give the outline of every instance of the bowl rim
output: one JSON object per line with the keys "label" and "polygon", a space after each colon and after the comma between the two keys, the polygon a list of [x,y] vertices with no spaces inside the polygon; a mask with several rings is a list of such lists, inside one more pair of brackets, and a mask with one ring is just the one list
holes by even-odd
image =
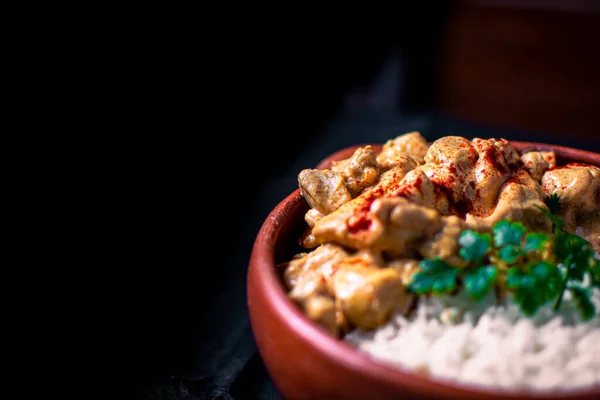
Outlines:
{"label": "bowl rim", "polygon": [[[305,342],[334,363],[392,387],[396,386],[400,391],[402,382],[410,382],[411,388],[425,397],[431,394],[433,388],[439,398],[453,399],[457,398],[474,399],[485,397],[489,399],[578,399],[594,397],[600,398],[600,387],[591,389],[581,388],[548,392],[544,391],[509,389],[473,385],[424,375],[373,357],[350,344],[333,336],[315,323],[309,320],[288,297],[275,265],[275,248],[282,225],[290,213],[300,207],[307,206],[299,188],[296,189],[275,206],[264,221],[255,239],[250,258],[250,267],[255,266],[260,284],[266,298],[270,299],[273,310],[281,317],[282,323],[286,324]],[[558,154],[584,162],[600,166],[600,153],[563,146],[533,142],[509,141],[522,152],[533,150],[553,150]],[[370,145],[379,148],[383,143],[362,143],[343,148],[324,158],[315,168],[327,168],[331,162],[361,146]]]}

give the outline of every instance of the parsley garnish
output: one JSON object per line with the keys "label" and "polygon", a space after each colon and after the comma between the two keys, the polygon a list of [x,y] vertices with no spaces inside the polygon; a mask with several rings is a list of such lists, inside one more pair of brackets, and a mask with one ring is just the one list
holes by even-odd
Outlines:
{"label": "parsley garnish", "polygon": [[562,278],[559,269],[547,261],[528,263],[524,268],[514,267],[510,267],[506,280],[506,284],[508,288],[514,290],[514,298],[523,313],[530,316],[534,314],[538,308],[554,299],[561,289]]}
{"label": "parsley garnish", "polygon": [[480,234],[470,230],[466,230],[461,235],[459,239],[459,244],[461,248],[459,253],[464,260],[477,262],[481,261],[490,248],[490,237],[489,233]]}
{"label": "parsley garnish", "polygon": [[560,209],[560,203],[558,195],[555,193],[550,196],[547,196],[544,200],[544,202],[548,208],[550,213],[552,214],[556,214]]}
{"label": "parsley garnish", "polygon": [[481,300],[489,291],[497,277],[497,267],[493,265],[488,265],[481,267],[468,269],[465,274],[465,287],[470,296],[477,301]]}
{"label": "parsley garnish", "polygon": [[[461,282],[472,299],[478,301],[484,298],[494,286],[501,286],[514,293],[514,299],[524,314],[531,316],[543,305],[554,301],[554,309],[559,310],[565,291],[569,290],[575,299],[582,318],[586,320],[594,316],[596,311],[590,299],[591,289],[580,286],[587,273],[591,277],[592,285],[600,287],[600,262],[593,257],[595,253],[588,241],[581,237],[567,232],[563,228],[565,223],[554,214],[560,210],[559,197],[555,194],[545,199],[545,203],[548,209],[540,208],[553,224],[553,236],[540,232],[527,232],[522,223],[503,220],[494,225],[491,233],[466,230],[459,237],[459,255],[467,264],[461,268],[451,265],[439,258],[420,261],[420,271],[414,274],[408,287],[410,291],[420,294],[440,294],[453,292]],[[564,272],[558,265],[564,264]]]}
{"label": "parsley garnish", "polygon": [[452,292],[456,287],[456,280],[460,270],[453,267],[439,258],[435,258],[432,260],[424,260],[419,263],[420,271],[416,273],[409,285],[409,289],[414,292],[420,294],[431,292],[440,294]]}
{"label": "parsley garnish", "polygon": [[587,288],[583,288],[579,286],[574,286],[569,289],[574,297],[580,311],[582,318],[585,320],[589,319],[593,317],[595,313],[595,308],[593,304],[590,299],[590,290]]}

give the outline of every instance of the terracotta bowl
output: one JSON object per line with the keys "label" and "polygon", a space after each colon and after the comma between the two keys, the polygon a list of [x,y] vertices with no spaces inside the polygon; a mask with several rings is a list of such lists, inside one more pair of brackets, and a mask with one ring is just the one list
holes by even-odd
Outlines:
{"label": "terracotta bowl", "polygon": [[[309,207],[297,189],[275,207],[264,222],[256,238],[249,263],[247,287],[247,301],[252,329],[260,353],[272,380],[286,399],[513,399],[600,399],[600,388],[589,391],[573,391],[566,394],[547,394],[517,393],[494,389],[484,389],[466,385],[450,384],[410,372],[376,360],[331,335],[306,318],[286,296],[286,292],[276,268],[277,264],[291,259],[293,255],[303,250],[296,243],[306,225],[303,218]],[[521,151],[534,150],[555,150],[559,164],[570,162],[584,162],[600,166],[600,154],[554,145],[512,141],[513,145]],[[336,152],[322,161],[316,168],[327,168],[333,160],[339,160],[351,156],[357,146],[352,146]],[[382,144],[373,144],[374,150],[379,151]]]}

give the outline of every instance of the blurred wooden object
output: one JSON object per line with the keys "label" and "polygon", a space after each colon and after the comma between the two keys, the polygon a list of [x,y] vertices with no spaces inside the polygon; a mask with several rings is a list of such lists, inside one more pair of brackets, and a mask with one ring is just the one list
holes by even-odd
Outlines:
{"label": "blurred wooden object", "polygon": [[434,105],[439,111],[470,121],[511,128],[524,129],[556,135],[568,134],[579,138],[600,139],[600,1],[579,1],[523,2],[498,0],[458,2],[453,9],[442,32],[437,64]]}

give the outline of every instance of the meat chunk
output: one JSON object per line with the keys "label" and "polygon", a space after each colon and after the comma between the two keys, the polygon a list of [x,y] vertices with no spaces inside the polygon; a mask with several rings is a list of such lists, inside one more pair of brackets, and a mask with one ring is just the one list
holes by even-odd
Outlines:
{"label": "meat chunk", "polygon": [[342,248],[332,244],[325,244],[308,253],[302,253],[283,266],[284,270],[283,279],[289,291],[288,295],[290,299],[299,305],[308,318],[335,335],[339,334],[338,310],[336,309],[335,300],[331,293],[328,283],[334,270],[334,265],[339,261],[349,256]]}
{"label": "meat chunk", "polygon": [[550,220],[543,214],[542,209],[549,210],[543,201],[544,194],[540,185],[524,170],[520,170],[500,188],[497,203],[493,211],[490,215],[483,217],[479,217],[472,215],[467,215],[466,221],[468,228],[479,230],[488,230],[496,223],[504,219],[509,219],[512,221],[520,221],[530,230],[537,231],[550,232],[552,225]]}
{"label": "meat chunk", "polygon": [[402,198],[383,198],[374,202],[371,208],[373,219],[373,232],[378,233],[377,241],[373,244],[373,248],[379,249],[392,257],[398,257],[411,254],[411,250],[416,242],[432,236],[442,228],[442,219],[440,214],[434,209],[416,204]]}
{"label": "meat chunk", "polygon": [[338,162],[334,162],[331,169],[332,171],[340,174],[345,180],[347,189],[353,198],[360,194],[366,188],[374,185],[378,180],[380,172],[380,167],[377,161],[377,157],[371,146],[358,147],[349,159]]}
{"label": "meat chunk", "polygon": [[410,249],[414,241],[430,236],[441,229],[441,215],[436,210],[416,204],[400,197],[382,197],[364,205],[365,209],[360,212],[360,221],[354,221],[355,215],[351,213],[335,213],[321,219],[313,229],[313,234],[321,243],[334,242],[356,249],[369,248],[376,252],[386,252],[395,256],[406,254]]}
{"label": "meat chunk", "polygon": [[426,240],[418,245],[417,249],[422,258],[431,259],[438,257],[444,260],[455,267],[465,267],[466,263],[459,255],[459,247],[458,240],[461,234],[466,228],[465,222],[457,216],[442,217],[442,229]]}
{"label": "meat chunk", "polygon": [[555,168],[544,173],[541,182],[544,193],[549,196],[556,194],[560,198],[561,210],[568,213],[579,214],[597,211],[600,206],[600,168],[592,165],[573,163],[564,166]]}
{"label": "meat chunk", "polygon": [[545,172],[541,181],[543,191],[548,196],[555,194],[559,197],[561,206],[558,215],[565,223],[564,229],[572,233],[578,232],[591,243],[596,251],[600,251],[599,237],[600,225],[600,168],[592,165],[576,163],[572,163],[552,169]]}
{"label": "meat chunk", "polygon": [[[341,237],[349,233],[362,231],[369,222],[365,217],[375,199],[389,195],[396,195],[398,191],[400,182],[412,166],[410,163],[403,166],[399,166],[383,173],[378,183],[365,191],[359,196],[344,204],[330,214],[318,220],[312,230],[312,234],[318,242],[323,243],[331,240],[335,241]],[[349,240],[352,241],[355,239],[350,238],[344,239],[340,243],[345,243]]]}
{"label": "meat chunk", "polygon": [[575,229],[574,233],[579,235],[583,237],[589,241],[592,247],[596,252],[600,253],[600,212],[594,213],[589,213],[586,217],[579,220]]}
{"label": "meat chunk", "polygon": [[295,288],[299,283],[308,278],[316,277],[320,279],[323,278],[326,282],[330,277],[333,270],[333,265],[338,261],[344,258],[348,257],[348,253],[342,248],[334,244],[325,244],[308,253],[301,253],[284,266],[284,282],[289,289]]}
{"label": "meat chunk", "polygon": [[396,194],[418,204],[436,209],[443,214],[450,213],[448,199],[446,193],[439,190],[437,186],[431,181],[421,166],[416,169],[409,171],[399,184],[399,188]]}
{"label": "meat chunk", "polygon": [[326,330],[337,336],[339,331],[336,316],[335,302],[331,297],[323,295],[315,295],[308,298],[302,303],[305,315],[310,319]]}
{"label": "meat chunk", "polygon": [[336,318],[336,311],[334,299],[327,294],[327,288],[323,279],[313,276],[303,280],[289,292],[288,297],[297,304],[298,304],[306,316],[311,320],[336,336],[338,332]]}
{"label": "meat chunk", "polygon": [[305,169],[300,172],[298,178],[299,186],[304,197],[311,207],[317,210],[322,214],[326,215],[334,211],[352,198],[346,187],[346,182],[339,172],[334,172],[329,170]]}
{"label": "meat chunk", "polygon": [[412,280],[412,276],[419,270],[419,261],[415,259],[409,258],[397,258],[399,259],[394,259],[388,262],[387,267],[393,269],[397,271],[401,274],[403,285],[408,286]]}
{"label": "meat chunk", "polygon": [[472,210],[472,199],[475,195],[474,190],[474,184],[469,184],[472,179],[468,176],[474,167],[478,157],[477,152],[469,140],[465,138],[456,136],[447,136],[433,142],[424,158],[426,162],[421,168],[434,185],[435,196],[446,198],[445,206],[437,209],[444,214],[459,214],[463,215]]}
{"label": "meat chunk", "polygon": [[388,140],[383,146],[381,152],[378,154],[377,159],[382,168],[386,170],[395,167],[400,163],[406,162],[403,160],[408,156],[419,164],[423,164],[425,155],[428,149],[428,144],[425,138],[420,133],[416,131],[397,136],[396,138]]}
{"label": "meat chunk", "polygon": [[538,182],[540,182],[543,175],[546,170],[556,168],[556,157],[554,151],[529,151],[524,154],[521,158],[523,162],[524,167],[534,179]]}
{"label": "meat chunk", "polygon": [[520,158],[516,150],[503,139],[499,140],[492,139],[486,140],[475,138],[472,143],[477,150],[479,156],[473,172],[475,186],[474,195],[472,199],[472,207],[471,214],[477,216],[487,216],[497,207],[496,202],[498,198],[499,191],[503,184],[511,178],[513,171],[517,171],[522,165]]}
{"label": "meat chunk", "polygon": [[477,152],[468,139],[458,136],[445,136],[433,142],[429,148],[423,160],[431,166],[451,166],[452,173],[459,173],[462,175],[466,174],[474,165],[478,158]]}
{"label": "meat chunk", "polygon": [[313,208],[307,211],[305,215],[305,220],[308,226],[305,230],[303,234],[300,238],[298,242],[303,248],[309,249],[317,247],[319,244],[318,242],[312,233],[312,229],[318,220],[319,220],[324,216],[319,211]]}
{"label": "meat chunk", "polygon": [[[494,210],[499,189],[522,164],[518,152],[505,140],[490,139],[486,140],[476,138],[471,141],[463,137],[449,136],[435,141],[431,146],[425,158],[426,163],[421,167],[430,180],[434,185],[434,193],[437,198],[435,208],[445,215],[452,214],[464,217],[468,214],[476,216],[487,216]],[[448,201],[440,201],[444,196]]]}
{"label": "meat chunk", "polygon": [[364,329],[372,329],[386,322],[390,316],[395,310],[404,306],[412,295],[408,293],[402,282],[402,275],[397,271],[390,268],[381,268],[376,265],[369,264],[360,258],[349,258],[337,263],[335,272],[331,281],[332,290],[338,302],[345,317],[354,325]]}

